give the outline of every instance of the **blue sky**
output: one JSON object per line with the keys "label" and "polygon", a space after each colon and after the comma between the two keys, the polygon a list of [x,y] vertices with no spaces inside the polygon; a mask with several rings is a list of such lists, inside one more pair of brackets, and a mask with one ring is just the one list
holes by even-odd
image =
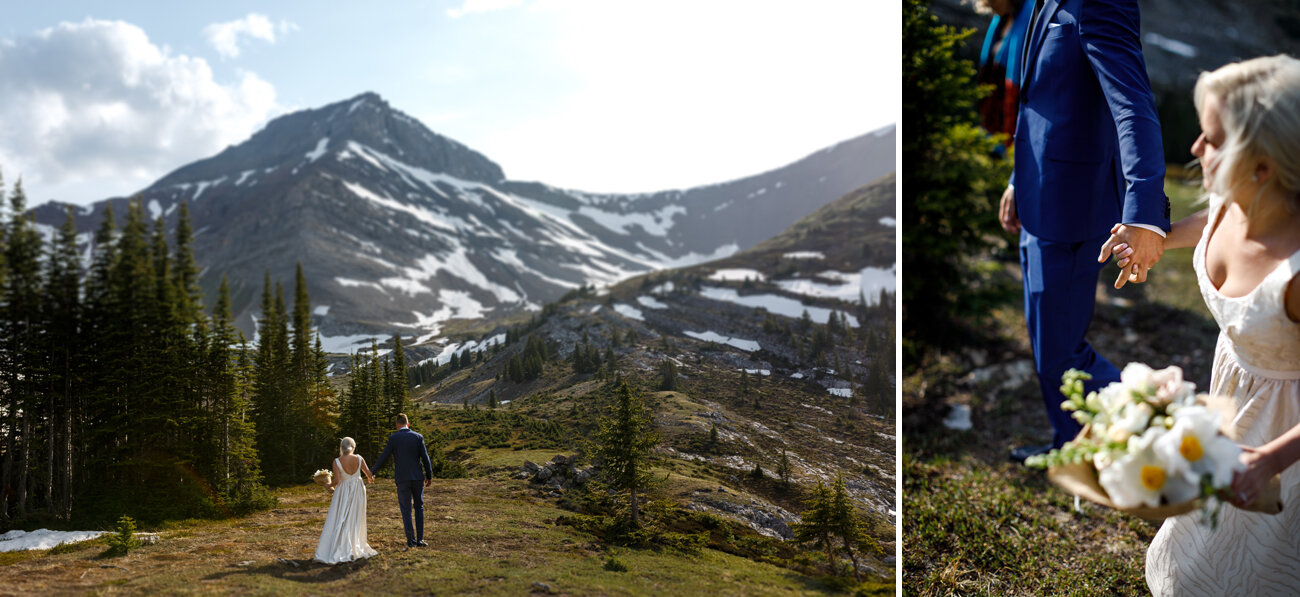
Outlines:
{"label": "blue sky", "polygon": [[501,164],[508,177],[594,192],[646,192],[721,182],[779,167],[829,145],[896,122],[900,98],[900,4],[883,0],[822,0],[778,1],[457,0],[374,4],[334,2],[223,3],[91,2],[30,3],[8,11],[0,30],[0,169],[9,185],[21,174],[33,204],[53,198],[80,204],[138,190],[177,167],[242,141],[275,116],[373,91],[439,133],[462,142]]}

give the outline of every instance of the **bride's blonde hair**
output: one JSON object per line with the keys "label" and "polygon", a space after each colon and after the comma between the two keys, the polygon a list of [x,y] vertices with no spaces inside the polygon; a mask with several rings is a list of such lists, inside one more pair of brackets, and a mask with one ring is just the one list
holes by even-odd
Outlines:
{"label": "bride's blonde hair", "polygon": [[339,455],[342,456],[353,453],[357,443],[350,437],[341,438]]}
{"label": "bride's blonde hair", "polygon": [[1254,169],[1261,159],[1268,158],[1274,164],[1273,173],[1262,187],[1257,199],[1268,185],[1278,185],[1288,199],[1287,204],[1293,210],[1300,210],[1300,61],[1285,54],[1232,63],[1200,75],[1195,86],[1194,101],[1198,113],[1202,113],[1210,96],[1217,97],[1221,101],[1220,118],[1226,137],[1215,164],[1201,164],[1204,170],[1217,169],[1209,191],[1229,199],[1235,187],[1254,175]]}

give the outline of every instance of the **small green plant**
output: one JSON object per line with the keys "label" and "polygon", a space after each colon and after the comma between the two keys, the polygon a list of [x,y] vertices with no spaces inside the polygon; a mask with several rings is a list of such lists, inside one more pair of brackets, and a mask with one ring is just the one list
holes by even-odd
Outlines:
{"label": "small green plant", "polygon": [[128,516],[122,516],[118,521],[114,533],[108,536],[109,549],[108,555],[127,555],[131,549],[136,549],[141,545],[140,541],[135,537],[136,525],[134,520]]}
{"label": "small green plant", "polygon": [[612,555],[607,557],[603,566],[605,570],[615,572],[627,572],[628,570],[627,566],[621,561]]}

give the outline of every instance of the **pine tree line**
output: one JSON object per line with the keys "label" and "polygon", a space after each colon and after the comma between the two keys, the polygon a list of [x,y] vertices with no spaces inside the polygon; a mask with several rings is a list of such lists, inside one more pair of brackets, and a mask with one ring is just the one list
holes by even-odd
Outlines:
{"label": "pine tree line", "polygon": [[357,443],[356,451],[373,459],[377,458],[392,428],[396,415],[406,411],[408,400],[408,388],[409,372],[406,366],[400,336],[395,334],[393,338],[394,347],[390,355],[380,358],[377,344],[373,340],[369,357],[357,354],[352,355],[352,371],[347,390],[339,400],[339,424],[341,432],[349,434]]}
{"label": "pine tree line", "polygon": [[301,482],[324,462],[328,462],[337,450],[335,439],[336,399],[327,376],[328,365],[320,340],[311,325],[311,307],[301,263],[296,268],[293,312],[287,311],[282,284],[277,280],[273,286],[268,270],[265,275],[259,315],[257,319],[258,343],[254,353],[252,383],[253,399],[252,418],[257,431],[257,441],[267,481],[272,484]]}
{"label": "pine tree line", "polygon": [[40,238],[20,181],[13,189],[1,228],[0,306],[0,429],[3,433],[0,462],[0,520],[41,516],[68,519],[132,512],[143,518],[209,515],[259,506],[265,496],[249,413],[251,368],[240,349],[242,338],[231,324],[229,289],[223,280],[218,303],[205,314],[197,279],[187,207],[182,203],[172,246],[161,218],[150,223],[139,200],[129,203],[125,221],[119,230],[110,205],[93,240],[88,271],[83,274],[73,210],[48,245]]}
{"label": "pine tree line", "polygon": [[187,205],[181,203],[172,239],[161,216],[150,222],[140,199],[130,201],[120,227],[110,204],[84,258],[78,251],[78,235],[71,207],[62,228],[46,243],[38,232],[20,181],[9,196],[8,209],[0,212],[0,522],[43,516],[68,520],[112,520],[126,512],[143,520],[229,514],[268,505],[265,482],[300,481],[334,451],[334,403],[319,338],[313,343],[305,279],[299,266],[293,313],[286,312],[278,283],[273,295],[268,277],[257,347],[250,347],[233,323],[229,283],[223,278],[212,310],[203,306]]}

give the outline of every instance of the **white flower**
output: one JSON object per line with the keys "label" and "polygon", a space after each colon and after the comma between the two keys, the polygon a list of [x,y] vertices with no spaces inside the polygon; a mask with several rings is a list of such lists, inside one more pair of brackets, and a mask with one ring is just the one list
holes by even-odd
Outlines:
{"label": "white flower", "polygon": [[1121,381],[1124,386],[1146,392],[1143,388],[1147,388],[1155,386],[1153,378],[1155,371],[1150,367],[1142,363],[1133,362],[1125,366],[1121,373]]}
{"label": "white flower", "polygon": [[1183,371],[1178,366],[1170,366],[1152,373],[1148,380],[1155,386],[1155,395],[1153,401],[1159,405],[1166,405],[1183,400],[1190,396],[1194,396],[1195,384],[1185,381],[1183,377]]}
{"label": "white flower", "polygon": [[1122,416],[1117,424],[1132,433],[1139,433],[1146,429],[1152,418],[1155,412],[1152,406],[1146,403],[1129,402],[1122,411]]}
{"label": "white flower", "polygon": [[1154,450],[1168,465],[1170,474],[1179,475],[1195,483],[1203,474],[1210,474],[1212,484],[1217,488],[1223,488],[1231,483],[1233,472],[1240,468],[1239,460],[1241,449],[1234,442],[1218,433],[1220,413],[1201,406],[1187,406],[1177,410],[1172,428],[1155,443]]}
{"label": "white flower", "polygon": [[1139,436],[1134,436],[1129,440],[1128,453],[1115,459],[1111,466],[1099,471],[1099,481],[1117,507],[1130,508],[1142,505],[1153,507],[1160,505],[1162,495],[1172,503],[1184,502],[1197,497],[1198,488],[1183,477],[1171,474],[1152,448],[1153,444],[1168,432],[1159,428],[1151,428]]}

